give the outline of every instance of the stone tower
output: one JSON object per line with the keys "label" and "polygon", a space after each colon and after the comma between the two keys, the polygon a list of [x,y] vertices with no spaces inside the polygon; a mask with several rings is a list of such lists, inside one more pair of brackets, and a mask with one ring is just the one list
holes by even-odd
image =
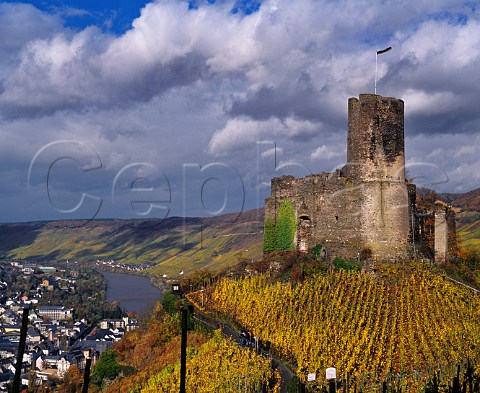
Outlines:
{"label": "stone tower", "polygon": [[360,219],[363,241],[366,247],[372,250],[373,254],[382,258],[390,258],[408,255],[408,243],[410,227],[409,222],[409,206],[407,186],[405,180],[404,127],[404,104],[402,100],[370,94],[361,94],[359,98],[350,98],[348,102],[348,123],[347,164],[344,168],[344,174],[360,187]]}

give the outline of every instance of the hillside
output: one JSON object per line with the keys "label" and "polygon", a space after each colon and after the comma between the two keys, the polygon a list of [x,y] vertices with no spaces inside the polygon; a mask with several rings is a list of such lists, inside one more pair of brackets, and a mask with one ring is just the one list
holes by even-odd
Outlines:
{"label": "hillside", "polygon": [[471,250],[480,251],[480,189],[478,189],[462,194],[442,194],[442,197],[445,197],[446,201],[454,207],[462,210],[456,215],[457,221],[457,232],[462,245],[467,250]]}
{"label": "hillside", "polygon": [[465,211],[475,211],[480,212],[480,187],[479,189],[473,190],[469,192],[461,194],[445,194],[450,196],[448,201],[451,205],[455,207],[460,208]]}
{"label": "hillside", "polygon": [[236,264],[243,258],[258,258],[262,253],[263,231],[263,210],[259,209],[239,214],[232,214],[211,218],[182,218],[174,217],[161,220],[116,220],[66,221],[5,224],[0,224],[0,258],[36,260],[40,262],[52,260],[78,260],[89,261],[113,259],[120,262],[132,264],[146,264],[152,266],[150,273],[174,275],[182,270],[186,273],[201,268],[221,269]]}
{"label": "hillside", "polygon": [[[445,379],[454,375],[457,362],[463,362],[469,357],[479,365],[480,327],[478,323],[480,316],[480,297],[472,291],[455,285],[443,276],[420,264],[402,265],[377,265],[374,274],[333,270],[315,275],[301,284],[273,280],[271,274],[259,275],[234,280],[225,278],[205,293],[205,306],[208,311],[223,313],[251,331],[262,340],[270,340],[278,354],[289,361],[297,371],[298,377],[305,382],[308,373],[317,372],[319,385],[324,384],[324,368],[335,366],[342,381],[350,380],[351,385],[366,382],[373,387],[366,391],[379,391],[379,384],[393,375],[401,375],[402,391],[417,392],[422,391],[425,382],[437,369]],[[200,307],[200,293],[188,296]]]}
{"label": "hillside", "polygon": [[[164,309],[159,303],[146,323],[137,329],[126,333],[123,338],[101,354],[100,359],[94,364],[88,389],[89,393],[170,393],[179,391],[180,377],[180,355],[181,335],[180,316],[176,306],[180,306],[173,295],[174,303]],[[200,393],[220,392],[225,393],[238,393],[240,385],[244,392],[259,392],[261,386],[266,388],[265,392],[278,393],[282,376],[272,368],[269,360],[246,347],[241,347],[232,339],[222,336],[221,330],[213,330],[210,326],[190,320],[187,342],[186,377],[186,391]],[[83,377],[75,367],[71,367],[67,372],[61,384],[52,390],[43,387],[42,392],[82,392]]]}

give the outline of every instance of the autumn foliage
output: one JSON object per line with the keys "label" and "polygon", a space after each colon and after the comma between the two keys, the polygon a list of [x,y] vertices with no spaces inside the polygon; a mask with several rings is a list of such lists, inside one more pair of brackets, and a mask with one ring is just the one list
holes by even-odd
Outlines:
{"label": "autumn foliage", "polygon": [[407,391],[416,391],[434,371],[440,368],[445,373],[452,371],[456,363],[470,357],[480,361],[480,296],[465,288],[456,286],[441,275],[432,273],[427,266],[413,265],[384,265],[373,274],[338,270],[316,275],[299,286],[290,282],[273,281],[266,275],[258,275],[235,280],[225,279],[219,282],[205,294],[207,308],[229,315],[262,339],[271,341],[279,356],[289,360],[296,367],[299,378],[305,382],[308,373],[316,372],[320,377],[317,383],[322,384],[325,367],[336,367],[340,375],[353,381],[368,380],[382,381],[389,377],[401,375],[402,384],[408,387]]}
{"label": "autumn foliage", "polygon": [[[129,376],[120,374],[113,380],[103,384],[102,392],[108,393],[119,392],[131,393],[150,392],[174,392],[179,390],[180,331],[179,316],[177,312],[172,315],[167,313],[158,305],[147,325],[128,334],[114,346],[117,361],[124,366],[130,366],[134,370]],[[187,355],[187,392],[237,392],[229,388],[240,383],[246,384],[251,388],[270,383],[268,392],[278,392],[279,377],[272,369],[269,361],[250,350],[238,347],[234,342],[222,338],[218,331],[212,338],[203,330],[188,332]]]}

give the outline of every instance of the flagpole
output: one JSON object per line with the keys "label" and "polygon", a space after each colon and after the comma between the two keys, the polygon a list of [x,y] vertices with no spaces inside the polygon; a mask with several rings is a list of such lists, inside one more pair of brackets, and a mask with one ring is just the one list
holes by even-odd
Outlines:
{"label": "flagpole", "polygon": [[381,54],[385,53],[391,50],[392,48],[393,47],[388,47],[382,50],[376,51],[375,70],[375,77],[374,88],[375,96],[377,93],[377,79],[378,61],[378,55]]}

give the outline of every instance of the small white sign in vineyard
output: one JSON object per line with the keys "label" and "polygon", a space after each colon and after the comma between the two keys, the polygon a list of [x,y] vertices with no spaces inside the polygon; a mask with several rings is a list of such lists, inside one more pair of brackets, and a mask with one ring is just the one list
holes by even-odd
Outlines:
{"label": "small white sign in vineyard", "polygon": [[316,374],[314,373],[309,373],[307,376],[307,381],[315,381],[316,379]]}
{"label": "small white sign in vineyard", "polygon": [[336,379],[336,369],[332,367],[326,369],[326,378],[327,380],[332,379]]}

